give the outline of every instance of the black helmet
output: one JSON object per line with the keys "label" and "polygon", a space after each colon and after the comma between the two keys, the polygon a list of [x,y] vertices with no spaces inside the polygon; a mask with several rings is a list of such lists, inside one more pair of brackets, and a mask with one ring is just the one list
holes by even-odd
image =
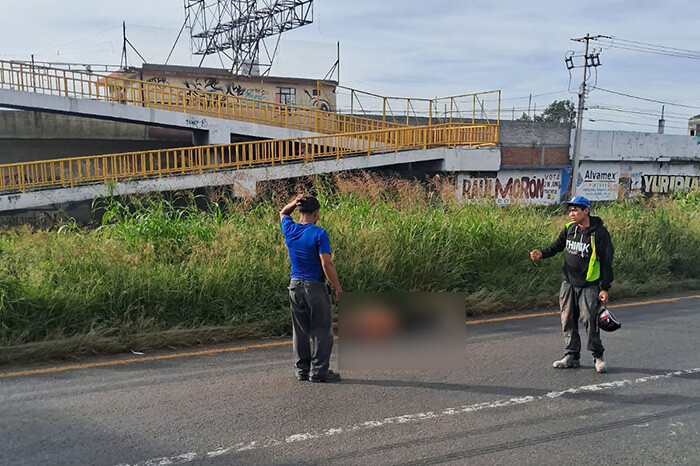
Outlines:
{"label": "black helmet", "polygon": [[598,318],[599,328],[604,331],[608,332],[612,332],[620,328],[621,328],[621,324],[609,310],[605,306],[600,313]]}

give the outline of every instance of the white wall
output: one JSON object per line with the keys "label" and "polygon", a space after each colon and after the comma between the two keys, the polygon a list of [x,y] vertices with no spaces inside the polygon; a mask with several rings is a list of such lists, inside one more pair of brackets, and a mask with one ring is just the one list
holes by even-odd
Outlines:
{"label": "white wall", "polygon": [[[700,161],[700,145],[697,138],[684,135],[668,135],[652,133],[646,133],[619,131],[599,131],[583,130],[581,137],[580,161],[590,160],[595,161],[611,160],[618,161],[655,161],[668,158],[672,159]],[[572,134],[572,142],[575,136]]]}
{"label": "white wall", "polygon": [[577,181],[577,194],[585,196],[592,200],[604,201],[640,195],[667,194],[688,189],[697,190],[700,178],[700,140],[690,136],[670,135],[617,131],[592,131],[582,130],[579,175]]}
{"label": "white wall", "polygon": [[604,201],[640,195],[667,194],[685,190],[698,190],[700,181],[700,162],[678,162],[674,163],[662,162],[585,162],[581,163],[579,170],[579,181],[577,185],[577,194],[582,195],[591,200]]}

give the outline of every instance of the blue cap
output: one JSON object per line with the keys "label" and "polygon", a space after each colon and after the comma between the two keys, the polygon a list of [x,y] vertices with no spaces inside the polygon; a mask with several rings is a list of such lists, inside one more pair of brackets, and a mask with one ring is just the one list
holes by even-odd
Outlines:
{"label": "blue cap", "polygon": [[590,201],[586,198],[582,196],[575,196],[570,200],[566,202],[567,206],[577,206],[590,209],[591,207]]}

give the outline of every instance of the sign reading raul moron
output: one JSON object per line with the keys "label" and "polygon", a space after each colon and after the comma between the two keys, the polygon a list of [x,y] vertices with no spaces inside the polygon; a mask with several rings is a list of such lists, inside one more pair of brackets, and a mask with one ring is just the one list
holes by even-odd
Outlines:
{"label": "sign reading raul moron", "polygon": [[495,177],[472,175],[468,173],[459,175],[457,181],[458,190],[462,198],[469,202],[487,200],[494,200],[500,205],[508,205],[512,203],[521,204],[535,204],[542,205],[558,203],[561,197],[561,172],[558,170],[526,171],[505,170],[499,172]]}

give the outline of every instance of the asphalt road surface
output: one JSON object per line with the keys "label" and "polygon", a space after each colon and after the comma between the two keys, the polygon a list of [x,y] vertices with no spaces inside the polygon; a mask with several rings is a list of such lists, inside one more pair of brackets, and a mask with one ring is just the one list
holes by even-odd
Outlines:
{"label": "asphalt road surface", "polygon": [[475,323],[467,326],[466,362],[463,370],[426,372],[345,371],[341,384],[317,384],[296,381],[292,368],[291,348],[286,341],[253,342],[231,346],[85,360],[78,364],[0,367],[0,463],[4,465],[164,465],[401,464],[409,465],[448,464],[632,464],[637,465],[700,464],[700,295],[642,303],[619,303],[613,307],[624,326],[618,333],[602,334],[610,373],[596,374],[589,354],[582,355],[581,369],[555,370],[550,365],[563,354],[557,315],[526,316],[516,319]]}

